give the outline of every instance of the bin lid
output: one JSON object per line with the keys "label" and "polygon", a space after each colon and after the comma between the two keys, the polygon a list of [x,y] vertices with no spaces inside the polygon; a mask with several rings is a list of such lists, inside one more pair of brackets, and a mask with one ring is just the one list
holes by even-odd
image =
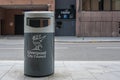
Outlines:
{"label": "bin lid", "polygon": [[[25,24],[24,22],[25,30],[24,28],[25,33],[53,33],[54,31],[54,12],[50,11],[28,11],[30,12],[25,12]],[[29,25],[27,25],[27,19],[30,19],[28,18],[38,19],[36,18],[40,19],[38,18],[43,19],[48,19],[46,18],[50,19],[50,24],[44,27],[38,27],[32,26],[32,27]]]}
{"label": "bin lid", "polygon": [[46,16],[53,17],[54,16],[54,12],[52,11],[28,11],[23,13],[25,13],[25,15],[35,16],[37,15],[40,16],[44,16],[42,17]]}

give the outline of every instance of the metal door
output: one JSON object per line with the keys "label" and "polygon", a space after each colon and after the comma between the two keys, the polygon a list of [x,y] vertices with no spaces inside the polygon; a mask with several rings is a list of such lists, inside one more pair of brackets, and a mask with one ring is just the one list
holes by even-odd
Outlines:
{"label": "metal door", "polygon": [[15,34],[18,35],[23,35],[24,33],[24,15],[15,15]]}
{"label": "metal door", "polygon": [[67,20],[63,20],[63,21],[56,20],[56,25],[55,30],[56,28],[55,33],[55,35],[58,36],[75,36],[75,20],[71,21]]}

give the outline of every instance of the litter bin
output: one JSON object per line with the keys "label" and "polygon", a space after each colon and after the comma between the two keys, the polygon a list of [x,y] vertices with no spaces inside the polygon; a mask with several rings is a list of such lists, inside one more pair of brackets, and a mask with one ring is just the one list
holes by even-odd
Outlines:
{"label": "litter bin", "polygon": [[24,23],[24,40],[25,38],[24,43],[24,74],[28,76],[39,77],[46,76],[50,75],[54,73],[54,13],[50,11],[32,11],[28,12],[25,12]]}

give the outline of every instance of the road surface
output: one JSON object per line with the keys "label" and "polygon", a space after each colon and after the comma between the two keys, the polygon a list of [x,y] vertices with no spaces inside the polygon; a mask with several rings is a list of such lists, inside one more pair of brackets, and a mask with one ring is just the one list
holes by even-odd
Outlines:
{"label": "road surface", "polygon": [[[120,60],[120,42],[111,42],[95,43],[67,43],[55,42],[55,60],[74,61],[111,61]],[[16,39],[18,40],[12,39],[9,40],[3,39],[1,40],[0,41],[0,60],[23,60],[24,58],[24,44],[23,39]]]}

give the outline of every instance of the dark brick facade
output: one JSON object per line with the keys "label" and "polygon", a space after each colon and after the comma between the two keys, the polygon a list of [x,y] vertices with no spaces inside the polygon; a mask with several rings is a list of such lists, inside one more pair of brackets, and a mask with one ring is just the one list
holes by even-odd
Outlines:
{"label": "dark brick facade", "polygon": [[[3,25],[0,24],[0,34],[5,35],[14,35],[15,33],[15,15],[22,15],[25,13],[23,12],[28,10],[37,11],[45,11],[47,10],[54,11],[54,0],[0,0],[0,23],[3,23],[1,24]],[[28,7],[29,5],[30,7],[30,8]],[[41,4],[41,8],[40,6]],[[22,7],[23,6],[25,7]]]}

